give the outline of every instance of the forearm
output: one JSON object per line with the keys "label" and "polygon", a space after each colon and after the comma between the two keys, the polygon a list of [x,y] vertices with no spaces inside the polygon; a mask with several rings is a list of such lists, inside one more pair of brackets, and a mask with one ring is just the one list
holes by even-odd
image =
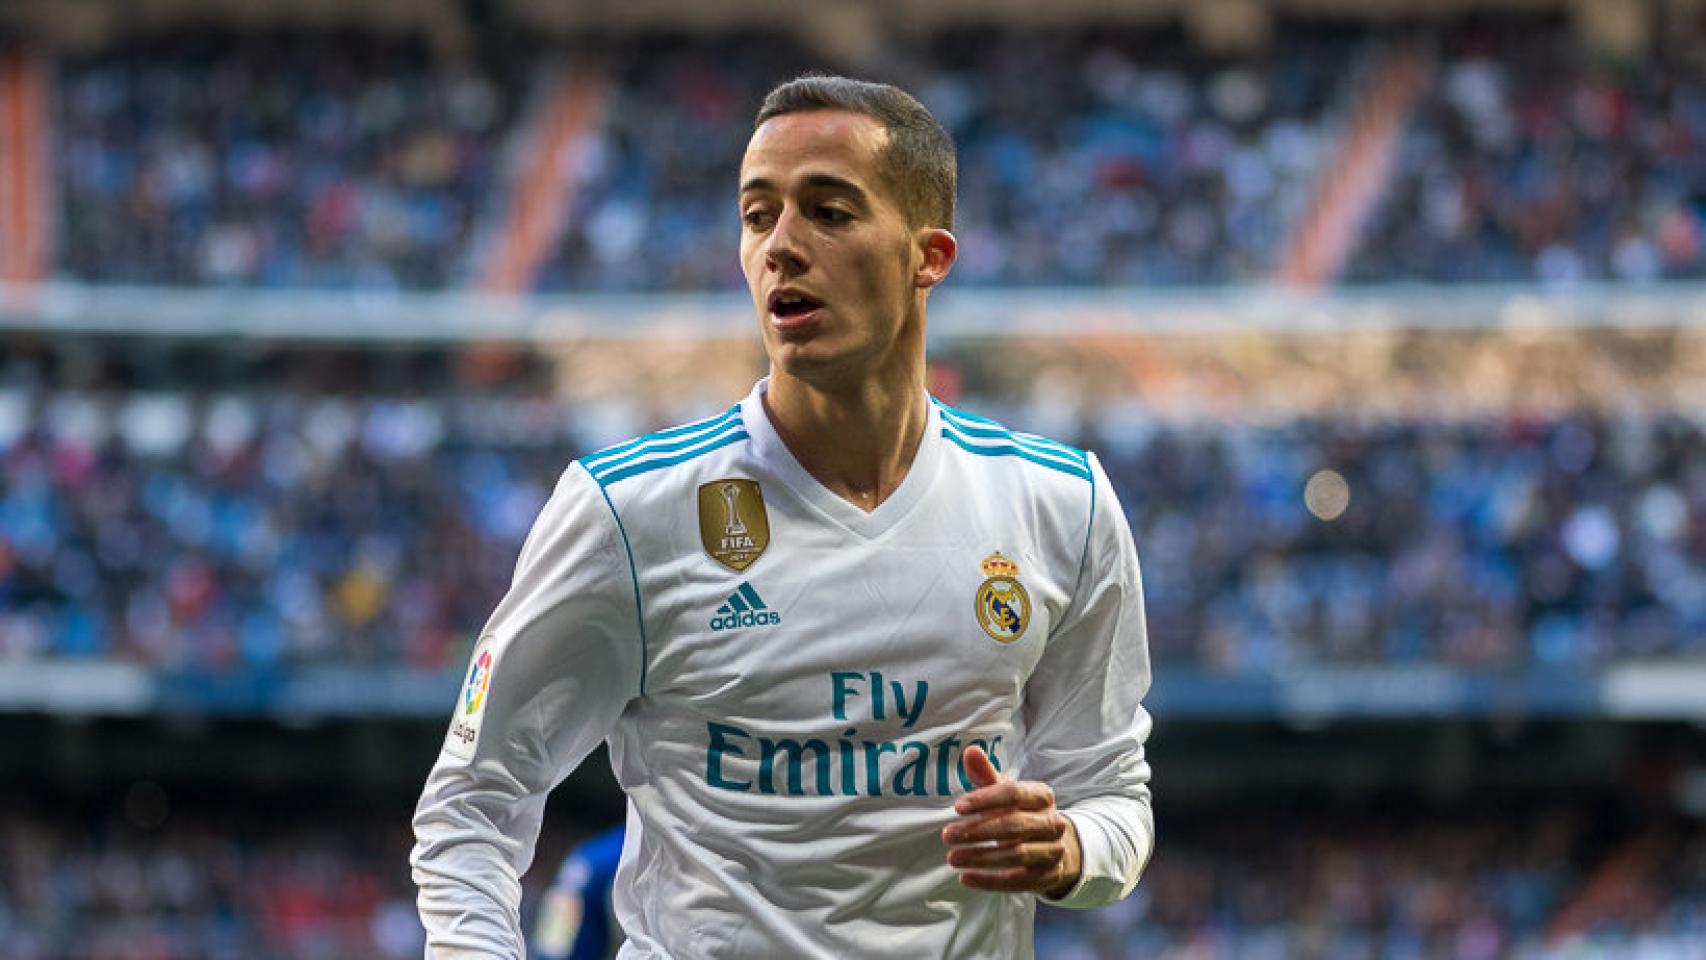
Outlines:
{"label": "forearm", "polygon": [[413,878],[419,889],[417,904],[428,938],[428,958],[520,958],[524,953],[519,911],[521,890],[516,862],[531,847],[533,818],[529,815],[532,804],[517,804],[523,822],[496,823],[487,806],[497,799],[490,790],[469,789],[467,770],[439,768],[429,779],[414,820],[417,841],[410,858]]}

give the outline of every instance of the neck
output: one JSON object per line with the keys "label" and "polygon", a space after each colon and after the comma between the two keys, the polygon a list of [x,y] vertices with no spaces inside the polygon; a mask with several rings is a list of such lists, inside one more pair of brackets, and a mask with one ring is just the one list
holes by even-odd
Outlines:
{"label": "neck", "polygon": [[915,459],[929,414],[922,364],[889,379],[873,378],[844,387],[814,385],[773,368],[764,401],[765,410],[783,442],[803,468],[833,493],[869,512],[897,490]]}

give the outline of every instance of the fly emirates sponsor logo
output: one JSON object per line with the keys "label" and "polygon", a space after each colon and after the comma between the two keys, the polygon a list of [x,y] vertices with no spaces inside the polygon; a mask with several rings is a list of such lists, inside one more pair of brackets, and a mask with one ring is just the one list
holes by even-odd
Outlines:
{"label": "fly emirates sponsor logo", "polygon": [[861,738],[857,724],[866,718],[877,723],[900,719],[902,730],[914,728],[922,714],[929,694],[928,682],[920,679],[909,684],[874,672],[833,672],[829,676],[831,718],[849,725],[836,737],[799,739],[767,736],[733,724],[707,721],[706,781],[710,786],[727,791],[799,796],[953,796],[973,789],[963,762],[963,750],[974,744],[986,750],[997,770],[1002,769],[1001,735],[991,739],[946,737],[934,740]]}

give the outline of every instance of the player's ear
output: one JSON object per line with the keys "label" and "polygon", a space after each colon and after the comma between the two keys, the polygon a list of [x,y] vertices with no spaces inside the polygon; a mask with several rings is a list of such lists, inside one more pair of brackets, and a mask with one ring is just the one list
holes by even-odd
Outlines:
{"label": "player's ear", "polygon": [[925,228],[917,232],[917,241],[923,255],[915,274],[915,285],[922,288],[932,287],[946,278],[957,257],[957,240],[949,231],[939,228]]}

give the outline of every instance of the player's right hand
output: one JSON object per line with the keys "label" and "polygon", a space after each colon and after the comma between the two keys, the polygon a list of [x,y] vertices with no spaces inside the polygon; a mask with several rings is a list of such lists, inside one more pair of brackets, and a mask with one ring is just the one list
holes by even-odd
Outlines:
{"label": "player's right hand", "polygon": [[961,760],[975,788],[954,804],[960,818],[942,830],[942,838],[948,845],[947,862],[960,871],[960,881],[968,887],[998,892],[1030,892],[1049,897],[1064,896],[1077,883],[1081,869],[1081,849],[1072,821],[1056,809],[1054,792],[1046,783],[1003,777],[980,746],[967,747]]}

